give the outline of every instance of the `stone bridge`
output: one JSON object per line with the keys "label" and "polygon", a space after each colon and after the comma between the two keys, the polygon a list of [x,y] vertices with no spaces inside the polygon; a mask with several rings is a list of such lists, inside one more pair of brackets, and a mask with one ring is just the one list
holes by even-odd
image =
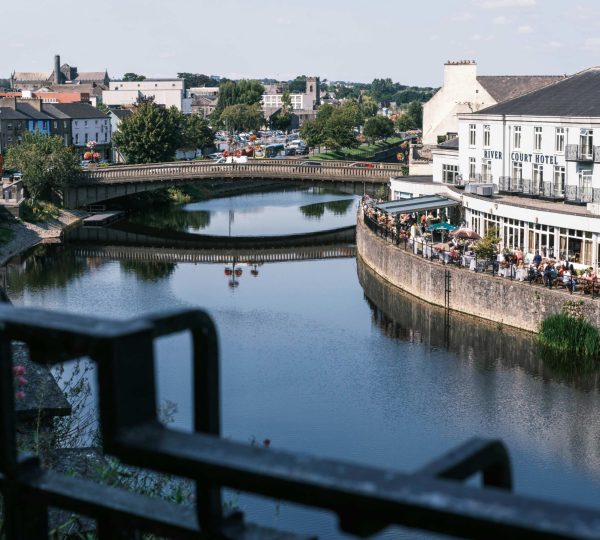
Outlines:
{"label": "stone bridge", "polygon": [[246,163],[234,164],[216,164],[211,161],[176,162],[144,165],[114,166],[85,171],[77,183],[65,189],[64,198],[64,205],[69,208],[77,208],[140,192],[165,188],[204,180],[267,179],[282,181],[319,183],[344,192],[356,194],[374,193],[379,186],[386,186],[390,178],[403,175],[399,164],[374,164],[374,168],[358,167],[350,167],[351,161],[323,161],[316,165],[307,164],[310,160],[290,160],[253,160]]}

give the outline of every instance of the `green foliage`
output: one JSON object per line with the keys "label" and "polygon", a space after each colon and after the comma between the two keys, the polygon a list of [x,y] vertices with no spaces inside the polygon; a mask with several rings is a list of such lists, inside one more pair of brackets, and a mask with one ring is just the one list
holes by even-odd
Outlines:
{"label": "green foliage", "polygon": [[405,113],[400,115],[396,121],[396,129],[401,132],[405,132],[415,127],[413,123],[413,119],[407,114]]}
{"label": "green foliage", "polygon": [[0,78],[0,88],[9,89],[10,89],[11,86],[10,79],[6,78]]}
{"label": "green foliage", "polygon": [[33,199],[29,199],[25,201],[22,209],[24,222],[25,221],[33,223],[42,222],[58,218],[60,214],[60,209],[53,204],[45,201],[38,201]]}
{"label": "green foliage", "polygon": [[414,127],[418,128],[422,128],[423,118],[423,107],[422,102],[414,101],[409,104],[407,113],[409,117],[413,120]]}
{"label": "green foliage", "polygon": [[262,98],[264,91],[264,87],[259,81],[251,80],[242,80],[237,82],[231,81],[225,81],[219,85],[219,96],[212,118],[214,123],[222,124],[221,114],[227,107],[237,105],[246,105],[255,106],[259,104]]}
{"label": "green foliage", "polygon": [[195,74],[186,72],[177,73],[177,78],[184,80],[186,88],[201,87],[215,87],[219,85],[219,83],[209,76],[204,74]]}
{"label": "green foliage", "polygon": [[258,105],[239,104],[227,106],[220,115],[220,123],[229,131],[255,131],[260,129],[264,122],[264,118]]}
{"label": "green foliage", "polygon": [[121,261],[120,266],[124,271],[135,274],[141,281],[153,282],[168,278],[174,271],[176,267],[176,263],[162,262],[150,261],[152,262],[130,260],[132,261]]}
{"label": "green foliage", "polygon": [[272,115],[270,119],[270,124],[273,129],[288,130],[292,122],[293,116],[293,107],[291,99],[290,92],[286,90],[282,96],[282,105],[281,109]]}
{"label": "green foliage", "polygon": [[374,79],[371,84],[370,93],[373,98],[378,102],[387,101],[392,101],[395,93],[406,88],[406,87],[394,82],[389,78],[384,79]]}
{"label": "green foliage", "polygon": [[597,361],[600,357],[600,331],[582,318],[576,318],[562,313],[548,317],[542,322],[538,336],[538,341],[546,356],[551,355],[554,361],[575,364],[588,361]]}
{"label": "green foliage", "polygon": [[473,249],[480,259],[481,258],[487,260],[491,259],[496,253],[497,245],[499,240],[498,231],[497,227],[490,227],[487,231],[484,237],[480,240],[474,245]]}
{"label": "green foliage", "polygon": [[315,121],[306,121],[301,129],[301,135],[309,147],[319,147],[324,145],[335,150],[345,147],[350,148],[358,146],[358,142],[354,133],[354,127],[360,125],[364,119],[357,103],[353,102],[348,102],[338,108],[328,104],[319,107]]}
{"label": "green foliage", "polygon": [[375,117],[377,113],[379,108],[377,103],[370,95],[361,96],[359,100],[359,105],[361,112],[365,118]]}
{"label": "green foliage", "polygon": [[113,134],[113,144],[125,157],[127,163],[153,163],[173,160],[177,149],[181,146],[184,120],[183,114],[174,107],[167,109],[162,108],[151,101],[146,101],[138,105],[132,115],[123,119],[119,125],[118,131]]}
{"label": "green foliage", "polygon": [[214,134],[210,128],[207,120],[195,114],[183,116],[183,127],[181,138],[181,148],[190,150],[201,149],[212,145],[214,141]]}
{"label": "green foliage", "polygon": [[288,89],[290,93],[298,94],[299,93],[304,93],[306,89],[306,79],[307,79],[306,75],[302,75],[296,77],[293,81],[289,81]]}
{"label": "green foliage", "polygon": [[38,132],[32,133],[24,133],[22,144],[10,147],[6,155],[5,166],[7,168],[21,171],[24,185],[32,199],[37,200],[43,194],[52,190],[59,190],[77,180],[81,172],[78,155],[72,149],[65,147],[61,138],[57,136],[47,136]]}
{"label": "green foliage", "polygon": [[376,116],[368,119],[365,124],[363,133],[367,139],[374,141],[380,139],[386,139],[394,134],[394,123],[389,118],[382,116]]}
{"label": "green foliage", "polygon": [[128,82],[144,81],[147,78],[143,75],[139,75],[133,72],[127,72],[129,73],[125,73],[122,80]]}
{"label": "green foliage", "polygon": [[108,106],[103,103],[98,103],[96,107],[98,110],[106,114],[108,114],[110,110]]}

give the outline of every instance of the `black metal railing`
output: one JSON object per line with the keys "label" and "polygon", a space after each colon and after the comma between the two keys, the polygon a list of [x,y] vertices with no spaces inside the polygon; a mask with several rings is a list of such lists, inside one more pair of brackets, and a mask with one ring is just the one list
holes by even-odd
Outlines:
{"label": "black metal railing", "polygon": [[594,197],[594,189],[590,186],[566,185],[565,188],[565,201],[569,202],[582,204],[586,203],[595,202]]}

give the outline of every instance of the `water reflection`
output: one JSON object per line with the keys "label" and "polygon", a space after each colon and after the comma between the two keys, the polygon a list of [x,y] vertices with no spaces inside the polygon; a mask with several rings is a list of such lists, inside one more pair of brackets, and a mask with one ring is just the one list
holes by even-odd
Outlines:
{"label": "water reflection", "polygon": [[301,206],[300,209],[301,213],[306,217],[313,219],[319,219],[324,215],[326,210],[331,212],[337,216],[342,216],[346,214],[352,206],[354,201],[353,199],[348,199],[349,200],[332,201],[325,203],[317,203]]}
{"label": "water reflection", "polygon": [[533,376],[548,381],[566,383],[580,390],[588,391],[600,389],[600,367],[582,374],[545,361],[532,334],[456,312],[447,313],[444,309],[424,302],[391,285],[380,277],[358,257],[357,265],[358,277],[372,312],[372,319],[388,337],[449,350],[460,358],[476,361],[479,366],[487,370],[508,369],[521,369]]}
{"label": "water reflection", "polygon": [[153,227],[174,231],[179,231],[202,230],[210,226],[210,222],[211,216],[210,212],[204,210],[190,211],[183,211],[181,206],[165,206],[167,207],[154,208],[149,212],[137,212],[130,215],[128,221],[135,224],[149,225]]}
{"label": "water reflection", "polygon": [[142,281],[153,282],[165,279],[172,275],[176,267],[176,263],[149,261],[135,261],[129,260],[127,261],[120,261],[120,266],[124,271],[133,273]]}

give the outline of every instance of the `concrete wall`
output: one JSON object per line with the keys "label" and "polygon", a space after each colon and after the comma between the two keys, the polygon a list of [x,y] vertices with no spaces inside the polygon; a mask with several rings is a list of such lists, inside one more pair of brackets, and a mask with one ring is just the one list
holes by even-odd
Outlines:
{"label": "concrete wall", "polygon": [[560,313],[565,302],[569,300],[583,301],[583,310],[588,321],[600,329],[600,299],[593,300],[580,294],[569,295],[562,290],[549,290],[542,287],[514,281],[430,262],[396,247],[374,234],[364,225],[361,212],[359,212],[356,233],[358,254],[368,266],[390,283],[432,304],[444,306],[444,274],[447,269],[451,276],[450,309],[528,331],[537,332],[540,322],[550,315]]}

